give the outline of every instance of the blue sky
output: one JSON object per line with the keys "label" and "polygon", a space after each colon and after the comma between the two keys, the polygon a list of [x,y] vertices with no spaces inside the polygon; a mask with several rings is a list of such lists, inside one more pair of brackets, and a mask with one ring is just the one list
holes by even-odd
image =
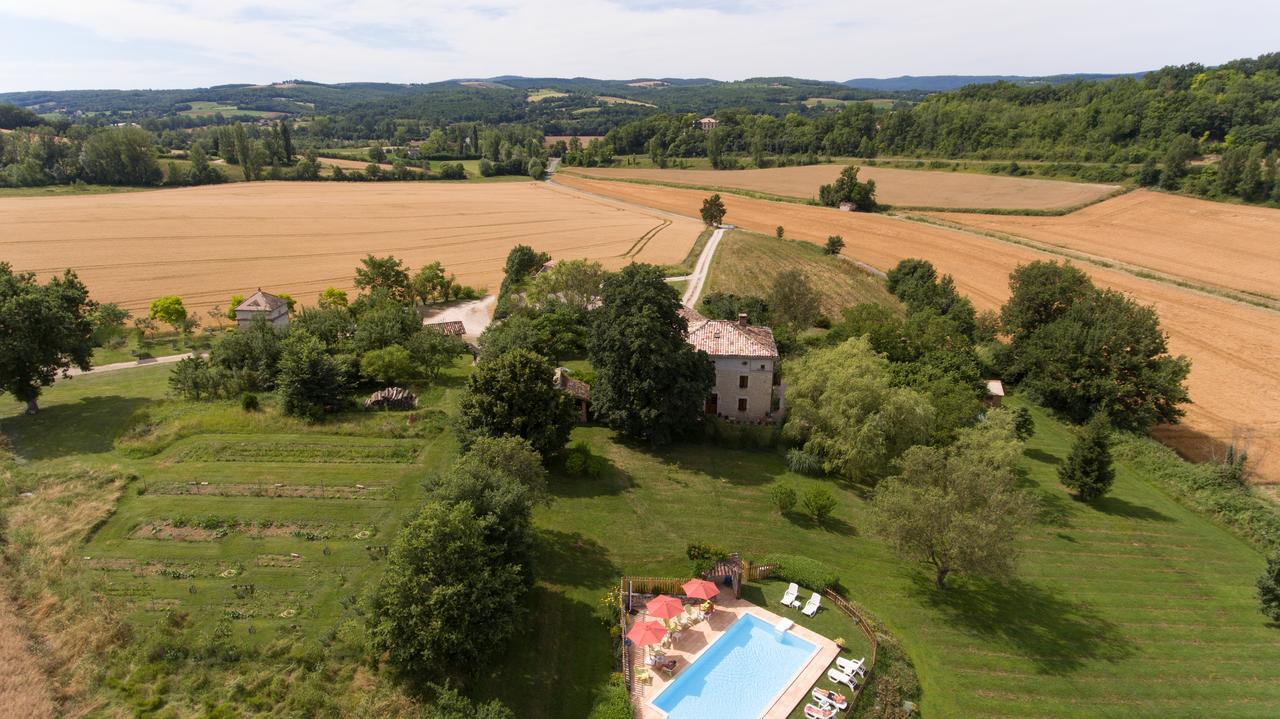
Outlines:
{"label": "blue sky", "polygon": [[903,0],[861,3],[853,0],[772,1],[576,0],[572,3],[537,0],[419,0],[0,0],[0,90],[191,87],[227,83],[266,83],[283,80],[420,82],[507,74],[615,78],[680,76],[734,79],[765,75],[789,75],[828,80],[909,74],[1036,74],[1132,71],[1191,61],[1209,64],[1280,49],[1280,1],[1240,0],[1225,14],[1210,19],[1205,4],[1176,0],[1079,0],[1048,3],[1037,0]]}

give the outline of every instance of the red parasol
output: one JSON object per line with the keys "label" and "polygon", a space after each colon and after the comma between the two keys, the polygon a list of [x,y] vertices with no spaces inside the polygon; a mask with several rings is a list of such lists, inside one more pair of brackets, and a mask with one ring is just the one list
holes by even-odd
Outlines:
{"label": "red parasol", "polygon": [[637,645],[651,645],[661,643],[667,634],[667,629],[662,623],[655,621],[639,621],[633,625],[627,633],[627,638]]}
{"label": "red parasol", "polygon": [[646,611],[649,616],[661,619],[671,619],[683,613],[684,609],[683,603],[679,600],[673,597],[665,595],[660,595],[647,602],[646,607]]}
{"label": "red parasol", "polygon": [[715,599],[718,595],[720,589],[712,582],[701,579],[692,579],[683,585],[683,590],[686,596],[693,598],[707,600]]}

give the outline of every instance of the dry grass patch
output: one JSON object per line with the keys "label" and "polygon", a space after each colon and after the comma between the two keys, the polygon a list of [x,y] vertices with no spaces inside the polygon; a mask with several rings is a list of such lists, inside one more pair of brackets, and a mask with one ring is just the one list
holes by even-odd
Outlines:
{"label": "dry grass patch", "polygon": [[[876,180],[878,201],[895,206],[1010,209],[1015,210],[1049,210],[1067,208],[1098,200],[1117,191],[1118,187],[1109,185],[981,175],[972,173],[942,172],[862,166],[859,172],[860,180]],[[690,185],[739,189],[801,199],[816,198],[820,186],[835,181],[845,164],[825,164],[794,167],[726,171],[636,168],[573,168],[573,172],[605,179],[636,179]]]}
{"label": "dry grass patch", "polygon": [[[319,183],[257,182],[112,195],[0,198],[0,253],[18,270],[34,270],[43,277],[73,266],[98,300],[116,302],[138,314],[157,296],[177,294],[208,323],[203,310],[260,287],[290,294],[304,304],[313,304],[319,292],[330,285],[351,291],[354,268],[365,254],[393,254],[415,267],[438,259],[465,284],[497,289],[508,250],[521,242],[559,258],[589,258],[615,269],[627,262],[622,255],[641,237],[663,222],[653,213],[558,192],[543,183]],[[662,264],[679,261],[702,229],[697,221],[683,220],[661,230],[639,259]]]}
{"label": "dry grass patch", "polygon": [[896,300],[884,287],[881,281],[870,276],[848,260],[822,254],[821,249],[808,242],[783,240],[747,231],[732,231],[725,236],[718,247],[703,294],[725,292],[743,295],[766,296],[777,275],[786,270],[801,270],[820,294],[822,313],[829,317],[838,318],[842,309],[859,303],[896,304]]}

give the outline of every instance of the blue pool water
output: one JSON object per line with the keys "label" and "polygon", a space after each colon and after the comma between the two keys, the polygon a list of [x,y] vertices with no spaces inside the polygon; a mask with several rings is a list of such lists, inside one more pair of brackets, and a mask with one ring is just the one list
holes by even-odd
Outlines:
{"label": "blue pool water", "polygon": [[685,666],[670,685],[652,702],[654,706],[667,713],[669,719],[755,719],[765,711],[816,651],[816,645],[788,633],[780,635],[769,623],[748,613],[740,618],[689,666]]}

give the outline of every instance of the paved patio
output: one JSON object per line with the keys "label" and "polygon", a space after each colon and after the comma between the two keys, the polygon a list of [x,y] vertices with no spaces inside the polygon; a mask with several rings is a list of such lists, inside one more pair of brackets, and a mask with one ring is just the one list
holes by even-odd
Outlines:
{"label": "paved patio", "polygon": [[[695,662],[706,649],[743,615],[749,613],[771,624],[778,622],[783,617],[743,600],[734,598],[731,592],[723,589],[715,601],[716,609],[708,619],[684,631],[679,641],[664,651],[667,657],[676,657],[679,661],[678,670],[670,678],[651,669],[652,684],[646,685],[637,680],[634,684],[632,698],[638,719],[665,719],[666,714],[652,705],[651,701]],[[761,715],[760,719],[786,719],[796,706],[808,698],[811,687],[820,679],[839,653],[838,647],[829,639],[796,624],[790,631],[797,636],[814,644],[818,649],[790,685],[781,694],[770,708]],[[634,672],[645,668],[644,660],[649,648],[636,647],[632,654]],[[751,716],[734,719],[756,719]]]}

